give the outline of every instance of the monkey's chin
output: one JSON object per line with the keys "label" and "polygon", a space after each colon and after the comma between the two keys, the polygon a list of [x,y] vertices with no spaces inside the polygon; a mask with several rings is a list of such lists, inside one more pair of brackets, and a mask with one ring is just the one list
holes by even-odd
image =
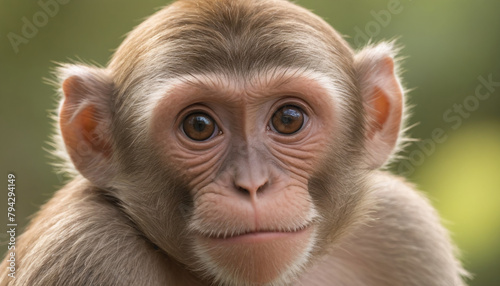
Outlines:
{"label": "monkey's chin", "polygon": [[310,226],[301,230],[292,232],[253,232],[226,238],[218,238],[199,236],[196,242],[197,247],[196,251],[198,256],[205,266],[204,271],[223,284],[250,285],[261,284],[279,285],[287,282],[301,270],[308,260],[314,241],[314,227]]}

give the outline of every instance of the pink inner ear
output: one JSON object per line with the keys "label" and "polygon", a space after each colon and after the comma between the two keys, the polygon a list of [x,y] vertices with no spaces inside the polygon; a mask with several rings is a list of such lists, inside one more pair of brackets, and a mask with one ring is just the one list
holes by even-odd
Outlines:
{"label": "pink inner ear", "polygon": [[78,110],[78,105],[81,104],[79,98],[83,97],[84,88],[80,78],[76,76],[72,76],[65,80],[62,85],[65,98],[60,115],[60,127],[65,144],[74,150],[79,150],[78,145],[83,143],[92,148],[93,151],[109,156],[110,152],[110,148],[108,142],[103,138],[105,138],[104,134],[99,134],[98,126],[99,122],[96,113],[95,107],[92,105],[87,106],[81,110],[75,116],[74,112]]}
{"label": "pink inner ear", "polygon": [[368,126],[366,131],[367,141],[366,146],[369,157],[368,164],[371,168],[377,168],[383,165],[391,155],[397,144],[400,130],[403,108],[403,91],[394,70],[394,62],[391,56],[383,56],[375,61],[373,57],[360,57],[361,61],[364,59],[368,61],[361,64],[368,65],[360,69],[364,73],[366,88],[365,86],[366,93],[364,95],[366,110],[368,117]]}
{"label": "pink inner ear", "polygon": [[95,117],[95,110],[94,106],[89,106],[81,110],[71,121],[72,114],[67,110],[72,110],[66,106],[68,104],[65,101],[60,117],[60,124],[63,137],[64,140],[67,145],[74,150],[78,150],[78,144],[85,143],[95,151],[101,153],[106,156],[109,156],[110,152],[109,144],[104,139],[104,134],[99,134],[98,126],[98,122]]}
{"label": "pink inner ear", "polygon": [[377,113],[375,117],[377,125],[376,127],[380,130],[387,120],[388,116],[389,116],[390,104],[386,95],[379,87],[375,87],[374,94],[374,103],[373,101],[374,108]]}
{"label": "pink inner ear", "polygon": [[380,132],[387,121],[389,116],[390,110],[390,104],[389,100],[386,95],[382,89],[378,87],[374,87],[372,97],[373,95],[372,106],[370,109],[371,116],[371,120],[367,134],[368,138],[372,139],[376,132]]}
{"label": "pink inner ear", "polygon": [[82,130],[82,134],[84,139],[90,144],[94,151],[104,154],[106,157],[110,155],[110,150],[109,146],[104,138],[104,134],[100,134],[97,132],[102,132],[97,129],[98,125],[98,121],[96,118],[95,106],[88,106],[77,116]]}

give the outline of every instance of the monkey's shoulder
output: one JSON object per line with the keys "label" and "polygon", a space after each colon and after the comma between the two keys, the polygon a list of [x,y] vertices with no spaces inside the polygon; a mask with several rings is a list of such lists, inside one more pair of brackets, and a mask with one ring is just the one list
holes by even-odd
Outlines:
{"label": "monkey's shoulder", "polygon": [[367,218],[352,231],[349,235],[342,238],[325,258],[327,265],[337,273],[336,277],[340,277],[338,285],[440,285],[451,286],[464,285],[461,276],[467,276],[459,262],[453,255],[454,249],[447,231],[441,224],[440,217],[425,195],[403,178],[384,172],[376,172],[370,180],[370,189],[367,195]]}
{"label": "monkey's shoulder", "polygon": [[415,186],[404,178],[383,171],[375,172],[373,176],[369,178],[370,182],[370,188],[368,194],[369,199],[372,200],[379,215],[384,217],[388,216],[393,218],[397,221],[409,223],[415,219],[421,221],[422,219],[427,220],[431,219],[431,221],[440,220],[437,212],[434,208],[425,194],[421,191],[417,190]]}
{"label": "monkey's shoulder", "polygon": [[373,209],[369,213],[370,218],[366,224],[360,228],[357,235],[378,236],[379,247],[385,247],[393,254],[410,255],[404,257],[412,257],[409,262],[422,263],[427,266],[431,262],[425,260],[431,258],[435,262],[439,263],[438,258],[446,252],[443,248],[451,248],[449,253],[453,253],[447,230],[441,224],[441,220],[438,213],[425,194],[417,189],[403,178],[384,172],[379,172],[372,179],[371,200],[373,200]]}
{"label": "monkey's shoulder", "polygon": [[[147,241],[116,205],[91,186],[83,179],[76,179],[57,192],[49,202],[45,204],[20,238],[15,250],[18,258],[17,277],[9,285],[139,285],[150,281],[158,281],[163,279],[161,272],[156,270],[164,263],[164,255],[155,250],[152,244]],[[155,268],[156,272],[152,274],[150,270]],[[144,276],[144,271],[149,273]]]}

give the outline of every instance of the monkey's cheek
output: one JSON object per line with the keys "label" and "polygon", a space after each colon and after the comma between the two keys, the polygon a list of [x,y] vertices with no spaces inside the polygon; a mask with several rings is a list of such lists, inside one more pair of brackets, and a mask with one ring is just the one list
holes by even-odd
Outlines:
{"label": "monkey's cheek", "polygon": [[199,237],[198,242],[203,254],[201,256],[207,263],[211,264],[211,270],[215,276],[225,275],[232,277],[233,281],[257,283],[267,283],[280,278],[285,275],[289,275],[298,270],[306,263],[313,244],[314,231],[312,226],[297,232],[278,232],[256,233],[248,234],[225,239],[215,238]]}

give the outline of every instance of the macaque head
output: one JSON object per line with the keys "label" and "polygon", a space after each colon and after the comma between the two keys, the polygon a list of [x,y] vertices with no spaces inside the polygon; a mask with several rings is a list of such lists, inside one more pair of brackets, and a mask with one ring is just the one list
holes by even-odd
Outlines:
{"label": "macaque head", "polygon": [[181,0],[161,10],[133,30],[116,52],[107,68],[67,65],[60,68],[63,98],[59,122],[64,147],[76,170],[115,202],[149,241],[205,281],[244,285],[280,285],[290,281],[325,250],[325,245],[334,243],[361,218],[362,211],[370,202],[365,199],[364,185],[370,172],[386,164],[398,142],[403,108],[402,90],[395,72],[392,45],[383,43],[355,53],[335,30],[314,14],[287,1],[273,0],[217,0],[211,1]]}

